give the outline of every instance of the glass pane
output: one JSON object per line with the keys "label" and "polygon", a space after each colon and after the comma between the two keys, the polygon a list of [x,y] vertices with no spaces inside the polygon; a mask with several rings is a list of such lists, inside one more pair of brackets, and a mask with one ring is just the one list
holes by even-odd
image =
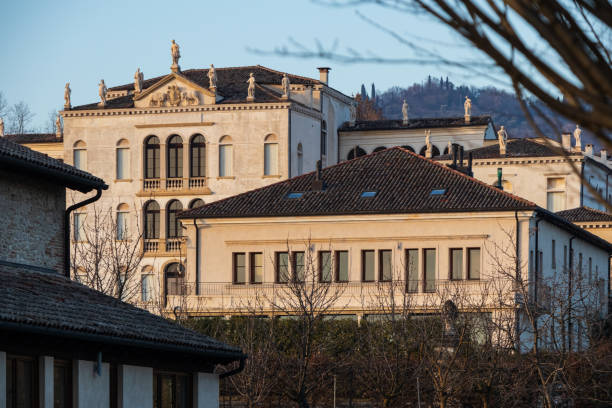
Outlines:
{"label": "glass pane", "polygon": [[159,408],[174,408],[173,400],[172,396],[173,380],[172,376],[166,375],[161,375],[160,400]]}
{"label": "glass pane", "polygon": [[148,274],[144,274],[146,275],[142,275],[141,282],[141,300],[146,302],[149,301],[153,300],[152,292],[153,276],[154,275]]}
{"label": "glass pane", "polygon": [[236,283],[246,283],[245,258],[245,253],[234,253],[234,278]]}
{"label": "glass pane", "polygon": [[191,173],[192,177],[205,177],[205,146],[192,146],[192,151],[191,164],[192,168]]}
{"label": "glass pane", "polygon": [[73,153],[73,160],[74,166],[78,169],[84,170],[84,164],[85,166],[84,159],[84,150],[74,150]]}
{"label": "glass pane", "polygon": [[373,250],[367,250],[362,252],[363,278],[364,281],[374,281],[375,275],[375,254]]}
{"label": "glass pane", "polygon": [[278,174],[278,164],[277,166],[278,158],[278,144],[274,143],[266,143],[264,146],[264,175],[274,175]]}
{"label": "glass pane", "polygon": [[305,266],[304,262],[305,262],[304,252],[295,252],[293,253],[294,257],[295,277],[298,281],[304,281],[305,275]]}
{"label": "glass pane", "polygon": [[425,274],[425,291],[435,291],[436,266],[436,249],[424,249]]}
{"label": "glass pane", "polygon": [[469,252],[469,260],[468,258],[469,266],[469,279],[480,279],[480,248],[473,248],[468,250]]}
{"label": "glass pane", "polygon": [[349,278],[348,273],[348,251],[336,251],[337,263],[337,280],[341,282],[348,282]]}
{"label": "glass pane", "polygon": [[127,165],[128,153],[128,149],[122,148],[117,149],[116,166],[117,164],[116,173],[116,179],[127,179]]}
{"label": "glass pane", "polygon": [[451,279],[463,279],[463,270],[462,272],[463,264],[463,249],[451,249]]}
{"label": "glass pane", "polygon": [[23,408],[31,407],[33,402],[32,398],[35,391],[33,388],[33,375],[35,374],[34,367],[34,362],[29,360],[22,360],[20,359],[15,361],[16,367],[16,377],[14,381],[15,385],[14,389],[15,391],[14,399],[17,407],[25,407]]}
{"label": "glass pane", "polygon": [[66,389],[67,387],[68,378],[67,367],[55,365],[54,370],[53,389],[54,387],[53,396],[54,403],[53,406],[55,408],[62,408],[67,407],[66,395],[68,390]]}
{"label": "glass pane", "polygon": [[219,177],[227,177],[232,176],[232,145],[221,145],[219,148]]}
{"label": "glass pane", "polygon": [[263,283],[263,253],[251,253],[251,260],[252,278],[251,276],[252,283]]}
{"label": "glass pane", "polygon": [[122,240],[126,238],[127,224],[126,226],[127,218],[127,213],[122,212],[118,212],[116,221],[117,223],[117,230],[116,239],[118,240]]}
{"label": "glass pane", "polygon": [[392,250],[382,250],[379,252],[380,256],[380,279],[383,281],[390,281],[392,278]]}
{"label": "glass pane", "polygon": [[189,404],[189,386],[188,377],[183,375],[177,375],[176,380],[176,401],[175,408],[188,408]]}
{"label": "glass pane", "polygon": [[319,254],[320,278],[321,282],[331,282],[332,278],[332,266],[331,251],[320,251]]}
{"label": "glass pane", "polygon": [[287,283],[289,276],[289,267],[288,269],[289,261],[289,254],[286,252],[277,253],[277,281],[281,283]]}
{"label": "glass pane", "polygon": [[418,291],[418,283],[419,279],[418,266],[418,249],[409,249],[406,251],[407,261],[406,259],[407,269],[407,291],[414,292]]}

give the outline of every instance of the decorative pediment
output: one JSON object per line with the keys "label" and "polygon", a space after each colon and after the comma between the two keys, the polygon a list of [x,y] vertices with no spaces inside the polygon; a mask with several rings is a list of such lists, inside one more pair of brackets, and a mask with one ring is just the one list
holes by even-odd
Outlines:
{"label": "decorative pediment", "polygon": [[149,87],[143,92],[139,93],[134,96],[134,105],[139,108],[152,107],[166,107],[189,106],[194,106],[206,104],[215,104],[219,97],[216,93],[195,83],[178,73],[171,73],[153,85]]}

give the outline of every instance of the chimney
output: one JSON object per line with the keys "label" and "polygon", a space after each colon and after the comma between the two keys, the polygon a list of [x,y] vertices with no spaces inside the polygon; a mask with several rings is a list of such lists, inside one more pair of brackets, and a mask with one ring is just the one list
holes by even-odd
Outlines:
{"label": "chimney", "polygon": [[319,71],[320,77],[320,81],[328,85],[329,75],[329,71],[332,69],[328,67],[319,67],[317,68]]}
{"label": "chimney", "polygon": [[607,158],[607,150],[603,149],[600,151],[601,159],[605,161],[609,160]]}
{"label": "chimney", "polygon": [[464,149],[462,145],[460,145],[459,148],[459,166],[462,167],[463,167],[464,157]]}
{"label": "chimney", "polygon": [[593,144],[587,144],[585,147],[585,149],[584,154],[588,156],[593,156]]}
{"label": "chimney", "polygon": [[313,191],[321,191],[325,190],[326,186],[325,182],[322,179],[322,165],[321,160],[316,161],[316,165],[315,180],[313,180],[313,181],[311,186]]}
{"label": "chimney", "polygon": [[563,133],[562,136],[562,148],[567,151],[570,151],[572,146],[571,145],[571,134],[569,133]]}
{"label": "chimney", "polygon": [[453,144],[452,146],[452,150],[453,168],[456,169],[457,167],[457,160],[458,150],[459,146],[457,144]]}
{"label": "chimney", "polygon": [[472,177],[473,177],[472,167],[473,157],[471,150],[468,154],[468,165],[467,174]]}
{"label": "chimney", "polygon": [[503,176],[503,170],[501,167],[497,169],[497,179],[498,177],[497,184],[497,188],[500,188],[498,189],[503,190],[503,186],[502,182]]}

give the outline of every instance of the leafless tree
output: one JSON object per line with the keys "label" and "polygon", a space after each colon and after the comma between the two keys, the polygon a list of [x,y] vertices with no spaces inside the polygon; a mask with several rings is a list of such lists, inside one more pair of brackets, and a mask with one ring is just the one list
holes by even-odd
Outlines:
{"label": "leafless tree", "polygon": [[[135,301],[141,290],[140,274],[141,261],[143,257],[142,245],[143,233],[137,215],[131,223],[126,219],[119,219],[113,209],[103,209],[93,204],[84,212],[72,215],[74,228],[72,237],[71,268],[74,279],[105,294],[127,301]],[[75,216],[78,217],[75,223]]]}
{"label": "leafless tree", "polygon": [[57,120],[58,112],[56,109],[54,109],[48,113],[48,116],[46,124],[44,129],[45,133],[51,133],[55,134],[57,129],[56,130],[57,126],[56,121]]}
{"label": "leafless tree", "polygon": [[8,112],[8,103],[5,98],[3,93],[0,90],[0,117],[4,120],[6,121]]}
{"label": "leafless tree", "polygon": [[9,114],[10,123],[9,124],[9,128],[11,133],[22,134],[27,132],[34,114],[26,103],[22,101],[13,105],[10,109]]}

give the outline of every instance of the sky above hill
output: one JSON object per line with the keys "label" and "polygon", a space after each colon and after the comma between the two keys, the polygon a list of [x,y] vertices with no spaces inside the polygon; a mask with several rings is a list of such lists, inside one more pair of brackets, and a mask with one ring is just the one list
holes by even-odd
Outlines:
{"label": "sky above hill", "polygon": [[[212,62],[217,67],[261,64],[278,70],[318,78],[317,66],[331,66],[330,85],[349,95],[358,91],[361,84],[365,82],[368,92],[373,81],[380,92],[394,85],[407,86],[434,72],[438,75],[450,74],[445,67],[397,64],[348,64],[314,58],[308,59],[258,54],[252,50],[271,51],[286,44],[292,50],[299,49],[291,44],[291,38],[315,50],[317,41],[327,47],[337,43],[338,51],[344,52],[350,47],[368,55],[392,57],[412,57],[414,52],[363,20],[356,11],[404,36],[434,49],[438,46],[446,58],[461,60],[476,56],[468,48],[456,46],[459,42],[454,34],[427,18],[394,13],[373,7],[347,8],[328,7],[309,0],[247,0],[197,1],[185,0],[180,2],[116,0],[42,1],[3,1],[0,7],[0,47],[2,54],[0,90],[9,103],[26,102],[35,114],[32,125],[41,129],[48,120],[49,111],[63,107],[63,90],[66,82],[71,82],[73,106],[98,101],[98,82],[103,78],[109,87],[132,82],[134,73],[139,66],[147,78],[171,72],[170,41],[174,38],[181,48],[180,64],[183,69],[208,67]],[[461,77],[450,73],[454,82],[475,85],[496,85],[489,80],[477,77]]]}

